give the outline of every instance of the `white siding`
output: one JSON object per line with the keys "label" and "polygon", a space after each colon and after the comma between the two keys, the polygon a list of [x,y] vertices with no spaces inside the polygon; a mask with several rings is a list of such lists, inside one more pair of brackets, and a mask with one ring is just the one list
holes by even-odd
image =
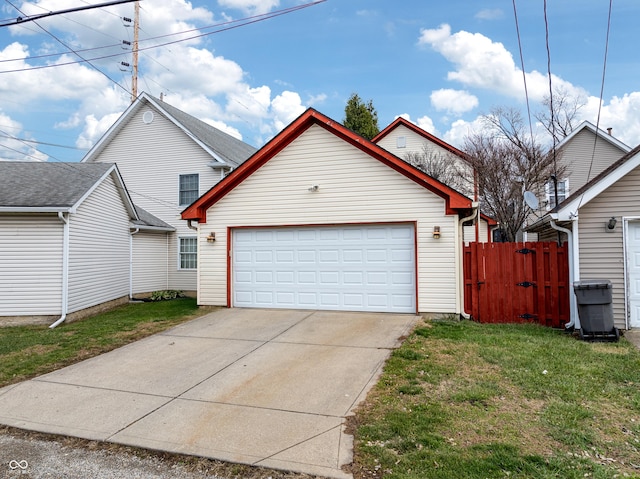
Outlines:
{"label": "white siding", "polygon": [[[625,216],[640,217],[640,169],[637,168],[579,210],[580,270],[581,279],[607,279],[613,282],[613,295],[614,317],[616,327],[625,328],[624,258],[623,243],[623,228],[621,217]],[[605,233],[605,224],[612,215],[618,218],[617,228],[611,233]]]}
{"label": "white siding", "polygon": [[[213,161],[212,157],[195,143],[192,139],[155,109],[153,123],[146,124],[141,120],[144,113],[153,108],[149,106],[140,109],[113,138],[95,161],[102,162],[116,163],[124,180],[133,202],[177,229],[177,235],[195,236],[195,231],[189,229],[186,222],[179,217],[185,206],[179,205],[179,174],[198,174],[200,195],[204,193],[220,180],[220,170],[215,170],[206,165]],[[176,238],[172,233],[167,267],[169,272],[169,289],[195,290],[196,278],[196,271],[177,271],[178,255]]]}
{"label": "white siding", "polygon": [[167,235],[162,233],[150,233],[140,231],[133,236],[133,294],[144,293],[169,289],[167,265],[168,243]]}
{"label": "white siding", "polygon": [[55,215],[0,216],[0,316],[44,316],[61,314],[63,234],[63,224]]}
{"label": "white siding", "polygon": [[129,215],[125,208],[119,192],[111,176],[108,176],[79,207],[76,213],[70,215],[69,222],[70,233],[69,254],[69,313],[129,295]]}
{"label": "white siding", "polygon": [[[459,264],[457,215],[446,216],[444,200],[318,126],[313,126],[223,198],[207,212],[207,224],[200,225],[199,238],[199,275],[198,296],[200,304],[225,305],[227,300],[227,227],[239,226],[349,224],[389,222],[416,222],[417,243],[418,305],[420,312],[458,313],[457,297]],[[433,226],[440,226],[442,239],[433,239]],[[216,235],[215,243],[207,243],[206,236],[213,231]],[[308,191],[312,185],[318,185],[318,191]]]}

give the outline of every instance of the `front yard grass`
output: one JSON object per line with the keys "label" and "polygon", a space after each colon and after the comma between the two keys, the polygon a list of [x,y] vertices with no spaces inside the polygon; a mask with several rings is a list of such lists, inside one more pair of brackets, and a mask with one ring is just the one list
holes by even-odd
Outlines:
{"label": "front yard grass", "polygon": [[352,470],[356,478],[424,479],[493,478],[595,478],[640,477],[640,352],[624,338],[618,343],[592,343],[579,341],[563,332],[533,325],[501,325],[479,324],[467,321],[425,321],[416,328],[400,349],[394,351],[378,383],[352,419],[350,427],[355,436],[355,458]]}
{"label": "front yard grass", "polygon": [[45,326],[25,326],[0,328],[0,387],[27,379],[111,350],[146,336],[159,332],[186,320],[208,312],[206,309],[199,309],[194,298],[183,298],[170,301],[132,303],[78,322],[64,323],[52,330]]}

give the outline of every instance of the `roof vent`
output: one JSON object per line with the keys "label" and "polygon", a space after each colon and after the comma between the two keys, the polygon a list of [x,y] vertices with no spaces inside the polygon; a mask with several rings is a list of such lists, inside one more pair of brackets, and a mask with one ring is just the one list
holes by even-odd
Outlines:
{"label": "roof vent", "polygon": [[610,137],[612,134],[612,128],[610,127],[606,129],[608,130],[607,131]]}
{"label": "roof vent", "polygon": [[151,124],[153,122],[154,116],[153,112],[149,110],[150,111],[147,111],[143,114],[142,119],[143,123],[147,124]]}

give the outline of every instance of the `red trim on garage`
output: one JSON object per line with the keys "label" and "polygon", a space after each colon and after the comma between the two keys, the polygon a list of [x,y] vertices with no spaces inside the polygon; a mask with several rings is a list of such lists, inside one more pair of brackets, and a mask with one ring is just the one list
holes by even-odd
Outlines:
{"label": "red trim on garage", "polygon": [[231,226],[227,228],[227,307],[233,307],[232,296],[232,283],[233,279],[232,274],[232,253],[233,231],[245,229],[272,229],[295,228],[316,228],[329,227],[370,226],[409,225],[413,225],[414,235],[414,258],[415,292],[415,302],[416,308],[415,312],[417,315],[419,311],[418,290],[418,244],[417,221],[390,221],[388,222],[373,222],[332,223],[312,224],[265,225],[253,225]]}
{"label": "red trim on garage", "polygon": [[280,152],[312,126],[317,125],[359,149],[432,192],[444,199],[446,203],[446,214],[452,214],[467,213],[472,207],[471,200],[453,189],[429,176],[425,173],[373,143],[356,134],[339,123],[313,109],[310,108],[288,126],[279,134],[251,157],[182,212],[182,220],[196,220],[201,224],[206,223],[206,216],[207,210],[272,158]]}

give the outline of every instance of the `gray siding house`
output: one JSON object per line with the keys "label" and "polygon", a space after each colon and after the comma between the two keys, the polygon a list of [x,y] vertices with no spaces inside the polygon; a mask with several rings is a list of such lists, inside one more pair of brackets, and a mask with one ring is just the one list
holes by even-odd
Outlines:
{"label": "gray siding house", "polygon": [[145,212],[136,210],[127,192],[117,167],[113,164],[97,164],[22,162],[0,162],[0,322],[4,324],[23,324],[27,322],[60,322],[73,315],[80,316],[105,303],[127,301],[131,286],[131,230],[162,229],[167,232],[172,228]]}

